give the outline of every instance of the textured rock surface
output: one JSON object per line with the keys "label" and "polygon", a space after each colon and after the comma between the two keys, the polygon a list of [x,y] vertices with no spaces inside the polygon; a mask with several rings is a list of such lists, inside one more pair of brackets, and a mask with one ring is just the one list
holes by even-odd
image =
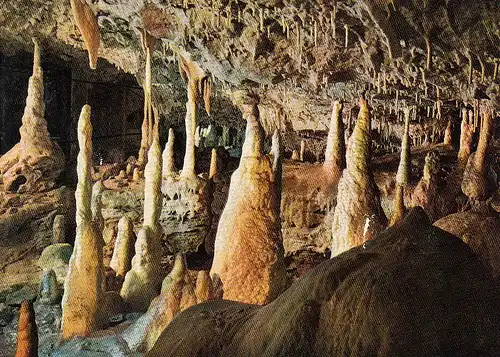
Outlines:
{"label": "textured rock surface", "polygon": [[19,312],[18,328],[16,357],[38,357],[38,333],[35,318],[35,314],[32,302],[24,301],[21,305]]}
{"label": "textured rock surface", "polygon": [[263,145],[262,128],[259,122],[258,111],[255,103],[248,103],[244,108],[247,121],[246,135],[239,167],[232,175],[227,202],[220,219],[215,242],[214,258],[210,274],[214,280],[216,275],[222,282],[225,299],[260,304],[264,304],[273,300],[287,285],[283,257],[279,219],[279,210],[276,185],[272,164],[268,156],[263,155]]}
{"label": "textured rock surface", "polygon": [[[148,356],[285,356],[367,356],[371,355],[420,356],[423,350],[429,355],[459,355],[463,356],[494,355],[499,353],[498,337],[499,333],[498,290],[490,275],[469,248],[457,238],[432,226],[421,209],[417,208],[409,212],[403,222],[390,228],[367,243],[365,247],[357,247],[321,264],[310,272],[269,305],[262,307],[229,301],[215,301],[195,306],[178,315],[163,333]],[[446,319],[435,319],[445,313]],[[481,295],[481,304],[475,303]]]}

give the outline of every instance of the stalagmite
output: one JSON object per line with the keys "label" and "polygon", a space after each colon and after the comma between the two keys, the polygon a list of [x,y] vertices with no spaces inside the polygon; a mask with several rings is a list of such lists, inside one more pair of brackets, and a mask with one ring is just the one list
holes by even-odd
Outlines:
{"label": "stalagmite", "polygon": [[471,151],[472,142],[473,136],[474,131],[473,126],[469,121],[468,113],[466,107],[462,111],[461,131],[460,136],[460,146],[458,154],[458,168],[463,172],[468,161]]}
{"label": "stalagmite", "polygon": [[37,40],[33,39],[34,45],[34,52],[33,73],[29,80],[28,91],[20,132],[20,141],[5,154],[0,157],[0,173],[2,177],[4,190],[14,192],[26,192],[30,193],[47,191],[55,187],[57,179],[65,167],[64,155],[58,144],[51,140],[44,115],[45,110],[43,74],[40,64],[40,50]]}
{"label": "stalagmite", "polygon": [[380,204],[379,193],[369,166],[371,158],[370,120],[367,102],[360,97],[360,110],[354,130],[349,140],[346,161],[347,166],[343,173],[338,185],[337,204],[334,210],[332,232],[333,239],[331,252],[333,257],[372,238],[386,227],[387,221]]}
{"label": "stalagmite", "polygon": [[462,184],[461,185],[462,191],[469,199],[472,202],[483,200],[487,197],[490,192],[494,190],[494,187],[490,187],[493,183],[489,183],[488,172],[489,167],[486,163],[486,157],[492,129],[492,123],[493,111],[486,103],[481,106],[482,125],[480,130],[480,134],[476,152],[470,155],[464,172]]}
{"label": "stalagmite", "polygon": [[77,227],[74,247],[64,285],[64,293],[61,304],[62,310],[61,339],[66,340],[75,336],[86,336],[100,328],[103,324],[104,290],[103,241],[102,232],[96,229],[96,225],[92,220],[92,212],[91,208],[92,190],[91,172],[92,162],[92,127],[90,121],[90,106],[84,105],[78,123],[78,139],[80,150],[77,159],[77,166],[78,182],[75,193],[76,203],[76,219]]}
{"label": "stalagmite", "polygon": [[162,176],[165,177],[169,176],[175,173],[176,171],[174,160],[174,144],[175,136],[173,128],[170,128],[169,131],[168,141],[167,142],[164,150],[162,156],[163,167],[162,168]]}
{"label": "stalagmite", "polygon": [[299,161],[300,157],[299,158],[299,154],[297,150],[293,150],[292,152],[291,159],[293,161]]}
{"label": "stalagmite", "polygon": [[286,276],[283,259],[283,250],[280,233],[279,208],[275,179],[270,158],[263,154],[263,131],[258,120],[259,114],[256,102],[243,104],[243,116],[247,121],[246,134],[239,167],[232,175],[227,202],[219,221],[215,244],[214,260],[210,273],[213,279],[221,279],[224,299],[264,305],[274,299],[283,289],[286,283]]}
{"label": "stalagmite", "polygon": [[142,176],[140,169],[137,167],[135,167],[133,171],[132,178],[132,180],[136,182],[140,180]]}
{"label": "stalagmite", "polygon": [[132,266],[130,271],[126,275],[120,294],[129,307],[136,311],[145,311],[153,299],[159,292],[162,278],[161,269],[161,250],[160,241],[163,230],[159,223],[162,205],[161,183],[162,179],[161,171],[162,169],[160,143],[156,134],[149,150],[148,157],[148,162],[145,169],[144,208],[144,220],[142,229],[139,231],[135,245],[135,254],[132,260]]}
{"label": "stalagmite", "polygon": [[104,188],[102,181],[98,180],[100,181],[95,182],[92,188],[91,208],[92,214],[92,220],[96,225],[96,229],[102,232],[104,228],[104,219],[102,213],[102,202],[101,200]]}
{"label": "stalagmite", "polygon": [[451,145],[452,143],[452,125],[451,120],[448,120],[447,126],[445,130],[444,139],[443,143],[445,144],[443,145]]}
{"label": "stalagmite", "polygon": [[15,357],[38,357],[38,332],[35,320],[35,314],[32,302],[25,300],[21,303],[19,311],[17,342],[17,347]]}
{"label": "stalagmite", "polygon": [[211,152],[211,157],[209,175],[209,179],[213,179],[214,177],[217,173],[217,151],[214,147]]}
{"label": "stalagmite", "polygon": [[175,259],[174,265],[171,272],[166,276],[161,285],[161,293],[151,303],[146,313],[144,314],[122,334],[128,345],[133,351],[146,352],[150,350],[154,345],[162,332],[178,313],[196,304],[197,300],[195,289],[186,266],[185,259],[182,254],[178,254]]}
{"label": "stalagmite", "polygon": [[334,102],[329,131],[327,139],[327,144],[325,152],[325,157],[324,166],[330,168],[340,170],[345,169],[345,151],[344,130],[341,116],[342,108],[342,104],[338,101]]}
{"label": "stalagmite", "polygon": [[305,150],[305,141],[303,140],[301,140],[300,147],[300,152],[299,157],[301,162],[304,162]]}
{"label": "stalagmite", "polygon": [[42,304],[50,305],[54,305],[60,303],[61,293],[57,279],[56,274],[53,269],[49,269],[44,271],[42,276],[39,293],[39,297],[38,301]]}
{"label": "stalagmite", "polygon": [[196,290],[195,290],[197,302],[198,304],[204,302],[214,299],[214,290],[213,283],[208,270],[202,270],[198,272],[196,283]]}
{"label": "stalagmite", "polygon": [[89,57],[89,65],[91,69],[96,69],[98,57],[98,52],[100,44],[100,36],[99,29],[96,17],[89,5],[85,0],[71,0],[70,2],[73,16],[83,38]]}
{"label": "stalagmite", "polygon": [[135,253],[134,246],[136,238],[133,229],[132,221],[128,217],[124,216],[118,221],[118,230],[112,257],[110,263],[110,267],[115,271],[117,276],[125,276],[127,272],[131,269],[131,261]]}
{"label": "stalagmite", "polygon": [[54,217],[53,226],[52,233],[53,231],[52,242],[54,244],[61,243],[65,243],[66,241],[66,217],[63,215],[58,215]]}
{"label": "stalagmite", "polygon": [[389,225],[391,226],[397,223],[403,219],[406,212],[404,202],[405,190],[408,183],[411,170],[410,169],[411,158],[410,157],[411,152],[410,149],[409,130],[410,114],[410,110],[408,107],[405,111],[405,126],[401,148],[401,157],[396,176],[396,196],[394,202],[394,210]]}
{"label": "stalagmite", "polygon": [[437,194],[438,174],[440,170],[441,164],[440,158],[438,153],[434,151],[430,151],[426,156],[423,172],[423,176],[411,194],[411,198],[409,206],[412,207],[421,206],[432,220],[434,219],[435,211],[434,203]]}

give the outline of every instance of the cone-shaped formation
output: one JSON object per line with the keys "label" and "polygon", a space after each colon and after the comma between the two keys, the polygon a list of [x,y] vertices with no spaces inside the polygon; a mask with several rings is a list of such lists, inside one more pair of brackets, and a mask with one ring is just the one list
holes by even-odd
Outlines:
{"label": "cone-shaped formation", "polygon": [[282,163],[281,158],[282,160],[282,152],[281,145],[282,147],[281,137],[277,128],[274,133],[272,138],[271,155],[273,162],[273,173],[274,173],[277,192],[277,202],[279,207],[281,202],[282,188],[282,178],[283,172]]}
{"label": "cone-shaped formation", "polygon": [[346,162],[347,166],[343,173],[338,185],[337,204],[334,210],[332,232],[333,237],[331,253],[333,257],[372,238],[386,227],[387,221],[380,204],[379,192],[369,167],[371,155],[370,118],[367,102],[361,97],[360,102],[360,110],[355,128],[349,140]]}
{"label": "cone-shaped formation", "polygon": [[196,298],[198,304],[204,302],[214,299],[214,290],[213,283],[208,270],[202,270],[198,272],[196,283]]}
{"label": "cone-shaped formation", "polygon": [[175,136],[173,128],[170,128],[169,131],[168,141],[167,142],[164,150],[162,156],[163,165],[162,170],[162,176],[165,177],[169,176],[175,173],[176,171],[174,160],[174,144]]}
{"label": "cone-shaped formation", "polygon": [[211,270],[211,277],[221,279],[225,299],[258,304],[265,304],[274,299],[284,289],[286,282],[286,275],[283,260],[283,251],[280,228],[276,183],[271,161],[267,155],[263,155],[263,131],[258,121],[258,111],[256,103],[244,104],[244,117],[247,121],[246,135],[239,167],[232,175],[227,202],[219,221],[215,244],[214,260]]}
{"label": "cone-shaped formation", "polygon": [[102,213],[102,202],[101,200],[104,189],[103,183],[99,180],[100,181],[95,182],[92,188],[91,210],[92,212],[92,220],[96,225],[97,229],[102,232],[104,228],[104,219]]}
{"label": "cone-shaped formation", "polygon": [[299,155],[298,151],[294,149],[292,152],[291,159],[293,161],[299,161],[300,158]]}
{"label": "cone-shaped formation", "polygon": [[154,298],[158,295],[161,285],[161,269],[160,265],[161,257],[161,249],[158,238],[149,226],[145,226],[139,231],[135,245],[135,254],[132,260],[131,269],[126,273],[125,278],[120,294],[131,310],[136,311],[146,311]]}
{"label": "cone-shaped formation", "polygon": [[39,303],[51,305],[56,304],[60,302],[61,294],[57,280],[56,274],[53,269],[51,269],[44,271],[41,282],[40,286],[39,295]]}
{"label": "cone-shaped formation", "polygon": [[34,54],[33,73],[29,80],[27,99],[20,130],[20,141],[8,152],[0,158],[0,173],[3,177],[4,190],[31,193],[45,191],[53,188],[58,177],[64,169],[65,161],[63,152],[57,144],[51,140],[47,128],[47,123],[44,117],[45,108],[43,74],[40,64],[40,49],[37,41],[33,38],[34,46]]}
{"label": "cone-shaped formation", "polygon": [[32,302],[26,300],[21,303],[21,306],[19,312],[17,341],[17,347],[15,357],[38,357],[38,335],[37,326],[35,320],[35,313],[33,307]]}
{"label": "cone-shaped formation", "polygon": [[161,333],[178,313],[197,303],[194,286],[191,280],[185,264],[185,260],[182,254],[177,254],[172,271],[166,276],[162,284],[161,294],[153,300],[146,313],[139,318],[132,326],[125,331],[122,336],[132,350],[143,352],[149,351],[154,345]]}
{"label": "cone-shaped formation", "polygon": [[443,143],[446,145],[451,145],[452,143],[452,125],[451,120],[448,120],[447,126],[445,130],[444,138]]}
{"label": "cone-shaped formation", "polygon": [[78,125],[78,139],[80,150],[77,159],[77,166],[78,182],[75,195],[76,199],[76,218],[77,228],[73,252],[69,264],[68,272],[64,285],[64,293],[62,301],[62,311],[61,338],[65,340],[75,336],[86,336],[100,328],[103,323],[101,310],[105,301],[103,288],[104,284],[103,245],[102,232],[97,229],[92,219],[91,203],[92,193],[92,185],[90,172],[92,165],[92,127],[90,121],[90,107],[86,104],[82,109]]}
{"label": "cone-shaped formation", "polygon": [[131,268],[131,262],[135,252],[134,247],[136,238],[133,229],[132,221],[128,217],[123,216],[118,223],[118,231],[113,252],[112,258],[110,262],[110,267],[115,271],[117,276],[124,276]]}
{"label": "cone-shaped formation", "polygon": [[325,157],[324,166],[332,167],[338,170],[341,170],[345,168],[345,150],[344,129],[341,115],[342,109],[342,105],[339,101],[335,101],[333,107],[329,131],[327,139],[327,144],[325,152]]}
{"label": "cone-shaped formation", "polygon": [[412,207],[421,206],[432,219],[434,219],[435,213],[434,202],[437,194],[438,174],[440,170],[441,164],[440,158],[438,152],[431,151],[426,155],[423,173],[423,176],[418,183],[411,195],[411,199],[410,206]]}
{"label": "cone-shaped formation", "polygon": [[190,177],[195,176],[195,136],[194,127],[196,123],[195,112],[196,107],[188,101],[186,104],[186,115],[185,119],[186,135],[186,148],[181,176],[186,177]]}
{"label": "cone-shaped formation", "polygon": [[486,165],[486,157],[492,129],[492,109],[485,104],[484,103],[481,107],[482,122],[477,150],[469,157],[467,165],[464,172],[462,184],[461,185],[462,191],[471,201],[484,200],[488,195],[490,191],[494,189],[488,182],[488,165]]}
{"label": "cone-shaped formation", "polygon": [[404,204],[404,195],[405,189],[409,181],[410,171],[410,144],[409,131],[410,111],[408,107],[405,111],[405,127],[402,140],[400,161],[396,176],[396,192],[394,210],[389,225],[391,226],[403,219],[406,211]]}
{"label": "cone-shaped formation", "polygon": [[469,118],[467,114],[467,109],[464,108],[462,111],[461,132],[460,137],[460,146],[458,154],[458,168],[463,172],[468,161],[471,151],[472,142],[474,130],[473,123],[469,122]]}
{"label": "cone-shaped formation", "polygon": [[211,157],[209,173],[209,179],[213,179],[217,173],[217,149],[213,148],[211,152]]}
{"label": "cone-shaped formation", "polygon": [[148,307],[154,297],[158,295],[162,278],[161,273],[161,249],[160,242],[162,231],[159,221],[162,205],[161,183],[162,179],[161,172],[162,168],[160,147],[157,135],[156,134],[148,154],[148,162],[145,169],[144,221],[143,228],[139,231],[135,245],[135,254],[132,260],[132,266],[130,271],[126,275],[120,294],[131,309],[138,311],[145,311]]}
{"label": "cone-shaped formation", "polygon": [[89,57],[89,65],[91,69],[96,69],[98,57],[98,52],[100,44],[100,36],[99,29],[96,17],[89,5],[85,0],[71,0],[70,2],[73,16],[77,26],[83,38]]}

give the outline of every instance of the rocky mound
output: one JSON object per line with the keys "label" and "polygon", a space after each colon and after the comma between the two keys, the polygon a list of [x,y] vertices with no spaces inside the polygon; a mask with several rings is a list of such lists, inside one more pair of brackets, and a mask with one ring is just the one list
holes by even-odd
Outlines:
{"label": "rocky mound", "polygon": [[351,356],[435,356],[496,356],[500,354],[500,316],[497,308],[499,295],[491,276],[469,247],[456,237],[432,226],[421,208],[413,208],[404,220],[364,244],[319,265],[270,304],[262,307],[229,301],[214,301],[194,306],[178,315],[165,330],[148,356]]}

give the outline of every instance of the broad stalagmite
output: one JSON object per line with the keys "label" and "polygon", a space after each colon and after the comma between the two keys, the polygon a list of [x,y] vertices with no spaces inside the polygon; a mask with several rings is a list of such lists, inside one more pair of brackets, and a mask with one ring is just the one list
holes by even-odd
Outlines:
{"label": "broad stalagmite", "polygon": [[134,247],[136,238],[133,229],[133,225],[131,220],[125,216],[122,217],[118,223],[118,231],[113,252],[112,258],[110,262],[110,266],[116,273],[116,275],[123,276],[131,269],[131,262],[135,252]]}
{"label": "broad stalagmite", "polygon": [[90,121],[90,106],[85,105],[82,110],[78,124],[78,139],[80,150],[77,160],[77,166],[78,182],[75,194],[76,200],[76,219],[77,227],[74,247],[64,285],[64,294],[62,300],[62,310],[61,339],[66,340],[75,336],[86,336],[102,327],[103,323],[104,289],[103,243],[102,232],[97,229],[95,224],[92,220],[91,202],[92,194],[92,184],[90,172],[92,165],[92,127]]}
{"label": "broad stalagmite", "polygon": [[370,239],[385,228],[387,220],[381,207],[379,193],[369,166],[371,159],[370,117],[367,102],[361,97],[360,102],[360,110],[357,122],[348,144],[346,162],[347,167],[343,172],[338,185],[337,204],[334,211],[332,231],[332,257],[337,255]]}
{"label": "broad stalagmite", "polygon": [[259,115],[256,103],[250,103],[243,106],[244,111],[243,116],[247,120],[246,135],[239,167],[232,175],[227,203],[220,218],[215,244],[214,260],[210,273],[213,279],[221,279],[225,299],[257,304],[265,304],[271,301],[284,289],[286,282],[279,218],[279,204],[277,200],[277,189],[271,161],[267,155],[263,155],[263,131],[258,120]]}

